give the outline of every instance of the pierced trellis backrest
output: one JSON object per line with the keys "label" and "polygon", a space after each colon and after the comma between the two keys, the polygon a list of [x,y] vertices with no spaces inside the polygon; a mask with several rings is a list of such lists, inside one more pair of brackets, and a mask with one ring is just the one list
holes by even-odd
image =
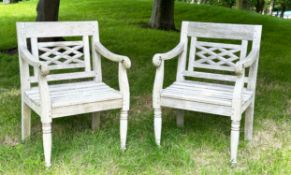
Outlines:
{"label": "pierced trellis backrest", "polygon": [[[261,26],[249,25],[226,24],[212,23],[188,22],[183,22],[182,26],[181,39],[182,42],[188,43],[189,54],[188,59],[186,54],[182,55],[177,76],[177,80],[182,80],[186,77],[191,77],[234,82],[236,78],[234,74],[236,62],[246,57],[248,53],[248,45],[251,44],[253,50],[259,47],[261,31]],[[219,43],[221,39],[223,42]],[[187,53],[187,48],[185,52]],[[247,76],[246,81],[247,83]]]}
{"label": "pierced trellis backrest", "polygon": [[[90,45],[90,38],[92,38],[92,42],[99,41],[98,29],[98,25],[96,21],[92,22],[47,22],[19,23],[17,24],[18,36],[18,42],[20,47],[26,47],[29,40],[31,44],[31,53],[37,58],[41,61],[46,63],[48,67],[52,72],[55,70],[65,70],[58,73],[51,74],[47,76],[48,81],[54,81],[72,79],[95,78],[97,70],[93,70],[98,66],[91,66]],[[44,42],[42,38],[52,38],[54,37],[67,37],[82,38],[78,40],[68,41]],[[32,83],[37,82],[37,77],[34,71],[34,74],[30,76],[30,82]]]}
{"label": "pierced trellis backrest", "polygon": [[40,42],[37,44],[39,56],[39,59],[44,62],[46,62],[50,70],[66,69],[73,68],[87,68],[87,70],[90,70],[90,60],[87,58],[90,58],[90,54],[85,56],[84,50],[84,46],[85,47],[89,47],[87,43],[86,46],[83,45],[86,44],[81,41],[70,41],[68,42]]}
{"label": "pierced trellis backrest", "polygon": [[[211,42],[197,41],[197,39],[196,38],[192,38],[192,42],[191,43],[188,67],[188,71],[194,71],[192,70],[196,68],[194,67],[201,68],[218,70],[229,71],[234,71],[234,67],[236,62],[240,60],[240,58],[245,57],[245,56],[247,52],[247,47],[242,47],[241,45],[229,44],[217,43]],[[245,45],[247,45],[247,42],[245,42]]]}

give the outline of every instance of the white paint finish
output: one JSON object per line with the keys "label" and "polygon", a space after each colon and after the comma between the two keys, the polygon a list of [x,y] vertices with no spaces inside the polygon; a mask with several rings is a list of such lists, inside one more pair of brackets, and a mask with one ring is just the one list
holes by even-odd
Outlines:
{"label": "white paint finish", "polygon": [[[185,71],[182,73],[184,76],[193,77],[207,79],[214,80],[227,81],[231,82],[235,82],[236,80],[236,76],[232,75],[219,74],[215,73],[201,72],[197,71],[193,72],[187,71]],[[244,81],[247,82],[248,80],[248,78],[246,77],[244,77]],[[219,69],[218,69],[216,70],[221,70]]]}
{"label": "white paint finish", "polygon": [[253,132],[253,128],[254,112],[254,103],[253,101],[247,109],[246,108],[245,115],[245,128],[244,126],[245,132],[245,140],[251,141],[252,139]]}
{"label": "white paint finish", "polygon": [[196,49],[195,45],[197,44],[197,38],[195,37],[191,37],[191,42],[189,56],[188,71],[194,71],[194,65],[195,61]]}
{"label": "white paint finish", "polygon": [[[88,81],[88,86],[76,87],[73,89],[66,85],[64,86],[66,87],[58,86],[60,88],[55,88],[54,85],[51,85],[48,90],[50,94],[51,104],[52,107],[61,107],[74,105],[81,104],[96,102],[101,101],[113,100],[118,99],[122,99],[122,94],[118,91],[111,88],[105,84],[103,83],[95,83],[95,86],[92,86]],[[28,99],[29,99],[34,103],[37,105],[40,105],[40,101],[39,90],[38,88],[32,88],[32,90],[24,92]],[[74,84],[70,84],[73,85],[77,85],[75,82]]]}
{"label": "white paint finish", "polygon": [[206,38],[217,38],[224,39],[245,40],[253,40],[255,37],[255,31],[260,28],[261,28],[261,26],[255,25],[230,24],[216,23],[196,22],[187,22],[189,27],[188,30],[188,36],[192,36]]}
{"label": "white paint finish", "polygon": [[43,142],[43,146],[45,161],[45,165],[46,167],[50,167],[51,166],[51,162],[52,146],[52,128],[51,123],[42,123]]}
{"label": "white paint finish", "polygon": [[[153,59],[153,63],[157,68],[154,85],[153,94],[153,101],[156,145],[160,145],[161,133],[161,107],[168,107],[180,110],[187,110],[227,116],[232,120],[231,143],[231,161],[234,165],[237,161],[237,151],[239,139],[239,131],[241,116],[244,111],[246,111],[246,139],[251,139],[253,122],[255,92],[259,53],[262,26],[250,25],[224,24],[214,23],[189,22],[183,22],[181,32],[181,36],[179,44],[172,50],[163,54],[156,54]],[[173,84],[163,89],[164,69],[164,61],[171,59],[178,56],[178,66],[176,80]],[[200,37],[205,38],[235,40],[240,40],[242,44],[231,44],[212,42],[199,41]],[[217,80],[222,83],[207,83],[197,81],[185,80],[185,77],[191,77],[209,80]],[[192,37],[191,38],[188,66],[186,70],[186,59],[188,43],[188,37]],[[177,119],[177,124],[182,123],[182,114],[178,114]],[[252,42],[252,48],[249,54],[247,54],[247,45]],[[213,73],[212,70],[219,71],[226,71],[230,73]],[[226,85],[225,82],[234,82],[235,85]],[[250,68],[247,78],[246,75],[246,68]],[[228,74],[233,72],[233,75]],[[247,83],[247,88],[244,87]]]}
{"label": "white paint finish", "polygon": [[87,103],[78,105],[68,106],[53,108],[51,114],[53,117],[54,118],[64,117],[69,116],[81,114],[90,113],[101,111],[105,111],[115,109],[121,109],[122,107],[122,99],[114,99],[116,100],[100,101],[101,102]]}
{"label": "white paint finish", "polygon": [[86,35],[84,36],[83,37],[84,53],[85,70],[86,72],[91,71],[90,55],[89,39],[89,37],[90,36]]}
{"label": "white paint finish", "polygon": [[[78,68],[82,68],[86,67],[86,70],[90,70],[90,55],[88,50],[86,49],[89,47],[89,43],[84,43],[77,45],[75,43],[71,43],[74,45],[65,44],[67,45],[62,45],[56,42],[57,46],[53,47],[52,46],[48,47],[38,47],[39,51],[43,52],[39,57],[44,62],[47,64],[50,70],[63,69]],[[84,48],[84,53],[80,50]]]}
{"label": "white paint finish", "polygon": [[[106,49],[99,41],[99,34],[97,21],[94,22],[39,22],[17,23],[17,30],[20,66],[21,80],[22,114],[22,140],[28,138],[30,134],[30,111],[31,109],[39,115],[42,123],[43,135],[43,142],[45,162],[47,167],[51,166],[51,157],[52,141],[51,126],[54,118],[69,116],[87,113],[93,113],[92,129],[96,128],[100,120],[99,112],[102,111],[116,109],[121,109],[120,126],[121,148],[126,149],[127,121],[129,106],[129,85],[126,70],[130,67],[131,63],[128,57],[115,54]],[[119,64],[119,71],[118,75],[119,83],[119,90],[114,89],[102,82],[101,65],[101,55]],[[83,41],[39,42],[38,38],[55,37],[68,37],[71,36],[81,37]],[[31,41],[32,54],[27,47],[27,40]],[[60,73],[50,74],[50,70],[65,70]],[[28,69],[30,64],[33,68],[33,74],[31,77]],[[82,70],[66,72],[69,69],[74,69],[76,68],[84,68]],[[66,80],[84,80],[73,83],[66,82]],[[89,42],[90,38],[92,38],[92,51]],[[36,83],[36,87],[31,87],[31,83]],[[55,84],[49,84],[50,81],[55,81]],[[90,52],[92,52],[92,61]],[[91,62],[93,63],[92,69]]]}
{"label": "white paint finish", "polygon": [[[222,89],[224,88],[216,89],[211,87],[216,85],[214,84],[206,85],[202,88],[198,86],[197,87],[195,83],[186,83],[180,82],[178,83],[176,82],[161,91],[161,97],[173,98],[182,99],[190,101],[193,101],[206,103],[220,105],[227,106],[231,106],[233,97],[234,89],[230,90],[231,89]],[[243,103],[247,103],[246,102],[251,100],[252,98],[252,92],[247,90],[245,88],[242,94],[243,99]]]}
{"label": "white paint finish", "polygon": [[232,121],[231,126],[231,137],[230,152],[231,156],[229,157],[231,157],[230,161],[232,165],[235,165],[237,162],[237,154],[239,142],[240,130],[240,121]]}
{"label": "white paint finish", "polygon": [[81,22],[82,21],[78,22],[19,22],[18,21],[17,26],[19,29],[21,25],[21,29],[24,34],[24,37],[30,38],[31,37],[41,38],[44,37],[66,37],[73,36],[88,35],[92,35],[96,33],[94,32],[98,32],[98,25],[97,21],[87,21]]}
{"label": "white paint finish", "polygon": [[158,146],[160,146],[161,138],[162,122],[161,110],[160,108],[156,108],[155,110],[154,108],[154,129],[155,137],[155,141]]}
{"label": "white paint finish", "polygon": [[126,149],[126,142],[127,136],[128,120],[128,111],[124,110],[121,111],[120,120],[120,135],[121,145],[121,149],[124,150]]}
{"label": "white paint finish", "polygon": [[31,133],[31,109],[26,104],[22,102],[21,109],[22,109],[21,114],[21,121],[22,127],[21,125],[22,131],[22,136],[21,134],[22,142],[23,142],[28,138],[30,137]]}
{"label": "white paint finish", "polygon": [[[78,79],[93,78],[95,77],[95,72],[91,71],[87,72],[80,72],[68,73],[52,74],[46,76],[46,78],[48,82],[53,81],[70,80]],[[31,83],[37,83],[38,81],[35,77],[31,77],[30,79]]]}

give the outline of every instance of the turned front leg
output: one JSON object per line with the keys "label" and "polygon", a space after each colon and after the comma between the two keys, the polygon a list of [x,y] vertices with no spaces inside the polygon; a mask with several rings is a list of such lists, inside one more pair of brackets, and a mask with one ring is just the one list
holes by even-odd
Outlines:
{"label": "turned front leg", "polygon": [[127,136],[128,120],[128,111],[124,110],[121,111],[120,122],[120,135],[121,145],[121,149],[124,150],[126,149],[126,142]]}
{"label": "turned front leg", "polygon": [[231,126],[231,160],[230,160],[232,165],[235,165],[237,162],[237,154],[239,142],[240,128],[240,121],[232,121]]}
{"label": "turned front leg", "polygon": [[51,123],[42,123],[43,140],[43,145],[45,161],[45,165],[46,167],[50,167],[51,165],[51,160],[52,144],[52,130]]}
{"label": "turned front leg", "polygon": [[154,124],[155,140],[157,145],[160,146],[161,137],[162,123],[162,118],[161,114],[162,116],[161,110],[160,108],[156,108],[155,110],[154,108]]}

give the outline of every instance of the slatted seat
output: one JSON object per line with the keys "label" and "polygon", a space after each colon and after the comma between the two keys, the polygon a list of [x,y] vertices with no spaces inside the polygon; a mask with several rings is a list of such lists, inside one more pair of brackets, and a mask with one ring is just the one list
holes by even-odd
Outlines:
{"label": "slatted seat", "polygon": [[[92,113],[92,129],[95,130],[99,128],[100,122],[100,112],[115,109],[121,109],[120,122],[120,131],[121,149],[126,149],[127,123],[129,104],[129,87],[126,69],[130,69],[131,63],[128,57],[112,53],[101,44],[99,38],[98,22],[94,21],[92,22],[33,22],[17,23],[17,29],[21,84],[22,108],[22,139],[23,141],[30,136],[31,109],[39,115],[42,123],[44,156],[45,158],[45,164],[47,167],[51,166],[52,132],[52,121],[56,118],[88,113]],[[119,90],[111,88],[102,81],[101,60],[103,57],[118,63],[118,72]],[[54,41],[56,37],[67,38],[69,41]],[[70,40],[73,36],[74,40]]]}
{"label": "slatted seat", "polygon": [[[175,108],[177,111],[176,123],[181,128],[184,124],[184,114],[182,110],[186,110],[226,116],[232,120],[231,127],[231,164],[237,164],[237,152],[239,140],[240,121],[244,112],[245,114],[245,138],[250,141],[252,137],[254,110],[255,94],[258,64],[261,35],[261,26],[251,25],[227,24],[194,22],[183,22],[181,32],[180,42],[175,48],[168,52],[154,55],[153,62],[157,68],[153,92],[154,124],[156,144],[160,146],[162,122],[162,107]],[[176,81],[168,87],[163,87],[165,61],[178,57],[178,67],[176,77]]]}
{"label": "slatted seat", "polygon": [[[78,105],[111,100],[122,100],[122,94],[118,91],[110,87],[104,83],[99,83],[92,81],[88,82],[74,83],[69,83],[61,85],[53,85],[49,86],[49,90],[50,94],[52,107],[60,107]],[[38,106],[40,106],[40,97],[39,88],[35,87],[30,90],[25,92],[25,98],[29,101],[33,103]]]}
{"label": "slatted seat", "polygon": [[[201,108],[195,108],[196,106],[199,107],[202,105],[212,105],[218,109],[221,108],[226,108],[226,109],[230,108],[230,110],[222,110],[226,112],[231,112],[232,103],[234,88],[234,86],[225,85],[219,84],[209,83],[190,81],[185,81],[181,82],[175,82],[168,87],[162,90],[161,95],[161,104],[166,107],[173,107],[182,109],[189,108],[188,110],[202,112],[205,110],[198,110]],[[248,90],[244,87],[242,94],[242,106],[245,110],[250,103],[253,95],[252,91]],[[182,103],[179,103],[180,99],[182,101],[196,102],[196,105],[192,105],[188,107]],[[213,114],[223,115],[230,116],[232,113],[223,113],[215,111],[212,111]],[[177,103],[168,103],[169,100],[177,100]],[[211,113],[211,110],[208,111]]]}

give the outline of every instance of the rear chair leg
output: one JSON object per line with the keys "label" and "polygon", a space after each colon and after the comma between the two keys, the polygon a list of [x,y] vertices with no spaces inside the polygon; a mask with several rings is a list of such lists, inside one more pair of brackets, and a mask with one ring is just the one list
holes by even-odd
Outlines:
{"label": "rear chair leg", "polygon": [[184,111],[180,110],[177,110],[176,113],[176,123],[179,128],[183,128],[184,126]]}
{"label": "rear chair leg", "polygon": [[121,145],[121,149],[124,150],[126,149],[126,143],[127,135],[128,119],[128,111],[124,110],[121,111],[120,122],[120,135]]}
{"label": "rear chair leg", "polygon": [[162,119],[161,114],[162,116],[161,110],[160,108],[156,108],[155,110],[154,108],[154,126],[155,136],[155,140],[157,145],[160,146],[161,137],[162,123]]}
{"label": "rear chair leg", "polygon": [[91,127],[93,131],[99,130],[100,128],[101,119],[100,118],[101,115],[100,112],[95,112],[97,113],[92,113],[92,120]]}
{"label": "rear chair leg", "polygon": [[251,141],[252,139],[253,131],[253,127],[254,111],[254,102],[252,102],[252,103],[247,109],[245,113],[245,140]]}
{"label": "rear chair leg", "polygon": [[28,138],[30,137],[31,133],[31,110],[26,104],[22,102],[21,120],[21,127],[22,135],[21,139],[22,137],[22,142],[23,142]]}

